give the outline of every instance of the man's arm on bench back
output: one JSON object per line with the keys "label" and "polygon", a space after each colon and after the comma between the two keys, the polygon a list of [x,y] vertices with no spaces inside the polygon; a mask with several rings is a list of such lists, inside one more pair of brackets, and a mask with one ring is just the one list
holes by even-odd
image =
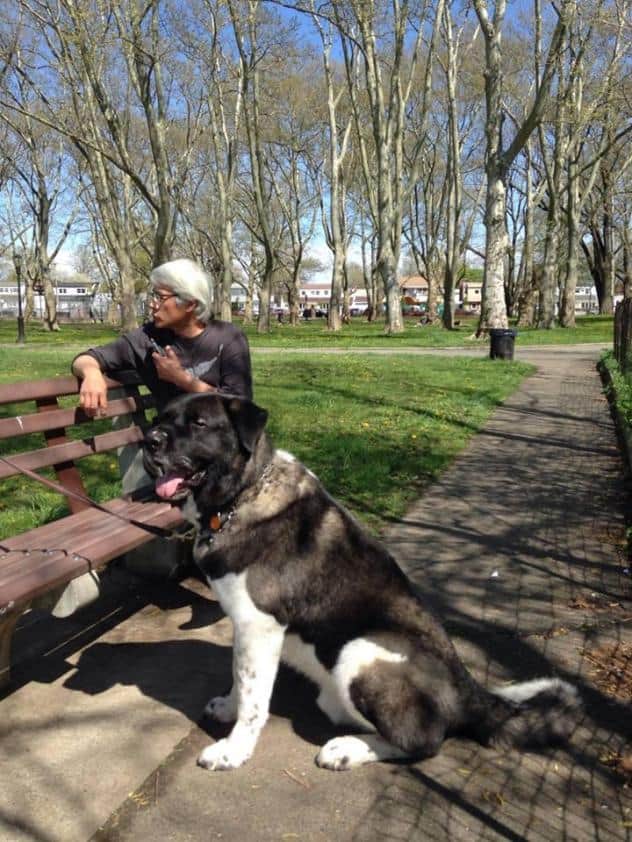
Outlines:
{"label": "man's arm on bench back", "polygon": [[82,380],[80,388],[79,405],[85,410],[88,415],[95,416],[107,408],[107,387],[105,378],[97,361],[94,357],[88,354],[81,354],[72,362],[72,370],[75,375]]}

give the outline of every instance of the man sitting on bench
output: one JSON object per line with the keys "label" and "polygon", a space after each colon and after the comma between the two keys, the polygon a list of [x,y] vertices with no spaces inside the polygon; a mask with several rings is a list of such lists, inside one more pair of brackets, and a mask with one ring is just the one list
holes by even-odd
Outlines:
{"label": "man sitting on bench", "polygon": [[151,291],[149,297],[152,321],[142,327],[128,332],[109,344],[90,349],[76,357],[72,364],[72,372],[82,380],[79,403],[88,414],[97,416],[107,404],[107,390],[104,374],[115,375],[123,370],[136,372],[155,397],[159,412],[173,398],[182,393],[217,391],[250,399],[252,395],[251,369],[248,342],[242,331],[229,323],[211,317],[212,295],[209,277],[196,262],[186,259],[177,259],[157,267],[150,275]]}
{"label": "man sitting on bench", "polygon": [[[76,357],[72,364],[72,372],[81,379],[79,403],[88,415],[97,416],[107,405],[107,388],[104,374],[114,377],[121,371],[135,371],[156,399],[157,410],[161,411],[170,400],[183,393],[219,392],[252,399],[251,363],[247,339],[239,327],[211,317],[212,293],[209,277],[197,263],[188,259],[176,259],[154,269],[150,276],[151,290],[149,296],[152,321],[139,328],[125,333],[111,343],[90,349]],[[138,572],[173,576],[176,570],[188,561],[188,549],[170,542],[163,542],[160,552],[143,547],[125,557],[128,567]],[[143,468],[141,447],[133,446],[120,454],[123,494],[128,495],[152,483]]]}

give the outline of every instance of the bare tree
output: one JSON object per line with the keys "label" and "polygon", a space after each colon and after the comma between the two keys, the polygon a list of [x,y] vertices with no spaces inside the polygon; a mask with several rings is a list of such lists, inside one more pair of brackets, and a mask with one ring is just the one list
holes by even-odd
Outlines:
{"label": "bare tree", "polygon": [[[632,162],[628,138],[632,126],[626,116],[626,101],[622,92],[627,74],[626,64],[629,57],[628,37],[625,26],[630,24],[632,5],[628,0],[620,0],[613,9],[605,9],[605,2],[598,2],[583,31],[573,32],[572,44],[579,69],[575,75],[570,93],[571,114],[566,165],[565,260],[561,283],[560,318],[562,326],[573,326],[575,322],[575,294],[578,271],[578,255],[581,242],[581,218],[591,218],[585,211],[595,192],[603,188],[605,194],[610,193],[614,210],[615,185],[625,178]],[[614,256],[607,263],[609,277],[596,279],[600,311],[609,315],[612,311],[612,297],[614,293],[615,262]],[[602,66],[598,74],[593,71],[597,57]],[[591,40],[595,42],[592,54],[586,52]],[[593,72],[586,73],[590,66]]]}
{"label": "bare tree", "polygon": [[[188,186],[189,192],[180,194],[180,210],[189,225],[195,229],[199,239],[214,256],[219,276],[215,310],[224,321],[232,319],[230,293],[234,279],[233,264],[235,259],[233,232],[235,221],[235,197],[242,145],[241,136],[244,94],[247,80],[244,63],[235,58],[230,48],[230,22],[226,0],[203,0],[189,10],[189,19],[180,27],[189,62],[188,69],[191,75],[199,75],[204,111],[202,115],[208,130],[208,142],[203,135],[198,146],[198,165]],[[197,250],[205,252],[204,246],[200,245]]]}
{"label": "bare tree", "polygon": [[[136,325],[133,244],[143,226],[142,244],[150,237],[151,262],[155,265],[169,258],[173,243],[177,210],[176,192],[185,178],[192,143],[198,128],[199,112],[190,109],[174,129],[169,114],[169,92],[165,86],[165,42],[161,0],[93,0],[88,4],[72,0],[62,0],[54,6],[42,0],[20,0],[20,8],[33,33],[42,33],[50,61],[45,74],[38,73],[35,62],[14,62],[14,73],[26,79],[39,96],[38,110],[29,112],[31,117],[64,134],[74,145],[92,182],[96,206],[119,272],[121,286],[120,301],[123,327]],[[132,206],[137,207],[133,193],[142,199],[143,208],[132,221],[125,217]],[[67,97],[63,120],[59,120],[59,92]],[[187,122],[187,132],[180,131],[182,122]],[[47,92],[46,87],[55,89],[56,97]],[[177,134],[177,145],[168,134]]]}
{"label": "bare tree", "polygon": [[[339,330],[341,326],[340,315],[342,299],[343,274],[346,257],[348,239],[345,230],[345,190],[343,180],[343,165],[348,152],[352,125],[352,113],[347,107],[346,117],[340,118],[341,104],[345,90],[342,85],[336,85],[331,59],[334,27],[330,21],[324,21],[316,12],[316,3],[312,0],[313,19],[318,30],[322,44],[323,65],[327,95],[328,136],[329,144],[329,164],[328,168],[329,192],[327,204],[321,189],[321,201],[323,224],[327,244],[332,252],[333,260],[332,265],[331,296],[328,317],[328,326],[330,330]],[[356,72],[357,51],[350,48],[347,72],[353,77]]]}
{"label": "bare tree", "polygon": [[[411,3],[405,0],[388,7],[376,0],[349,0],[345,3],[335,0],[330,5],[340,36],[365,183],[365,189],[377,236],[376,271],[383,284],[386,302],[386,331],[393,334],[404,330],[397,273],[402,236],[403,218],[410,191],[416,182],[416,171],[404,173],[404,131],[407,109],[413,87],[417,84],[422,93],[419,99],[419,126],[421,133],[417,149],[408,154],[413,167],[417,166],[423,143],[425,117],[427,113],[436,43],[444,0]],[[359,89],[354,55],[359,47],[363,70],[363,87]],[[427,48],[420,81],[418,76],[422,44]],[[366,133],[367,115],[371,133]]]}
{"label": "bare tree", "polygon": [[[262,112],[263,106],[261,78],[264,58],[271,44],[261,44],[265,30],[262,16],[265,11],[256,0],[228,0],[229,11],[244,81],[243,111],[249,161],[252,190],[256,212],[257,226],[252,232],[259,240],[264,253],[263,280],[260,291],[260,302],[257,326],[259,333],[270,330],[270,304],[275,274],[278,270],[278,257],[276,253],[276,241],[269,199],[270,187],[266,174],[264,140],[262,130]],[[278,38],[278,21],[274,21],[272,25]]]}
{"label": "bare tree", "polygon": [[[506,181],[510,166],[540,121],[548,101],[558,59],[564,43],[565,33],[576,10],[576,0],[562,0],[557,13],[557,22],[553,32],[541,77],[537,79],[530,109],[506,146],[503,136],[504,118],[502,56],[502,42],[503,26],[506,10],[506,0],[496,0],[491,9],[485,0],[472,0],[478,18],[485,45],[486,157],[486,172],[487,190],[485,212],[486,243],[482,309],[479,330],[508,327],[504,289],[506,252],[508,244],[506,222]],[[536,22],[541,19],[540,0],[534,0],[534,14]]]}
{"label": "bare tree", "polygon": [[322,124],[319,111],[321,88],[312,84],[316,67],[310,56],[303,52],[297,59],[296,70],[288,66],[283,79],[271,80],[269,93],[277,105],[268,122],[269,142],[267,146],[266,165],[280,217],[282,233],[277,252],[288,300],[291,324],[298,324],[299,318],[300,280],[307,248],[314,234],[319,208],[316,184],[317,166],[313,160],[321,148],[319,141]]}
{"label": "bare tree", "polygon": [[[465,23],[455,32],[451,4],[446,3],[443,11],[442,32],[445,48],[445,57],[438,57],[446,79],[447,138],[445,209],[445,251],[443,281],[444,294],[443,325],[450,330],[454,327],[454,293],[464,261],[465,249],[472,233],[479,197],[474,201],[468,215],[465,207],[463,181],[463,164],[464,148],[478,114],[478,108],[471,100],[466,108],[458,101],[457,88],[462,52],[471,57],[471,49],[477,37],[477,31],[473,31],[469,44],[462,50],[462,44],[465,31]],[[470,155],[472,143],[469,139]]]}
{"label": "bare tree", "polygon": [[[12,133],[16,141],[5,148],[5,154],[12,150],[7,160],[10,164],[9,177],[17,189],[10,194],[15,198],[21,198],[24,211],[18,224],[15,224],[15,206],[8,222],[10,229],[14,231],[25,259],[27,285],[26,292],[26,318],[32,314],[34,291],[42,292],[46,307],[44,321],[50,331],[59,330],[57,318],[57,301],[50,270],[68,237],[77,214],[77,193],[69,195],[68,154],[59,136],[36,123],[29,117],[2,110],[0,117]],[[19,79],[17,95],[22,103],[28,102],[29,88]],[[66,217],[60,227],[60,217]]]}

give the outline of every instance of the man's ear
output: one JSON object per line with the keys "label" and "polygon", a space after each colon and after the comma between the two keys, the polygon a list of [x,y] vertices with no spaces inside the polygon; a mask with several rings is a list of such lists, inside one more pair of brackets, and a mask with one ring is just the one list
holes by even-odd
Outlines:
{"label": "man's ear", "polygon": [[226,409],[244,449],[250,453],[254,451],[257,442],[264,429],[268,416],[267,411],[248,400],[236,398],[231,398],[226,401]]}

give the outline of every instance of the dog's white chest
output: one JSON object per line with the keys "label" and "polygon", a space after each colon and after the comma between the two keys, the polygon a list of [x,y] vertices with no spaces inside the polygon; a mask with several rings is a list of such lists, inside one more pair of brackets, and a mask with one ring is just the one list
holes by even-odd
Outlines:
{"label": "dog's white chest", "polygon": [[218,579],[209,579],[209,582],[223,609],[232,621],[235,628],[247,629],[253,633],[263,632],[273,629],[284,629],[282,625],[278,623],[274,616],[258,609],[249,594],[246,583],[247,572],[238,574],[230,573]]}

